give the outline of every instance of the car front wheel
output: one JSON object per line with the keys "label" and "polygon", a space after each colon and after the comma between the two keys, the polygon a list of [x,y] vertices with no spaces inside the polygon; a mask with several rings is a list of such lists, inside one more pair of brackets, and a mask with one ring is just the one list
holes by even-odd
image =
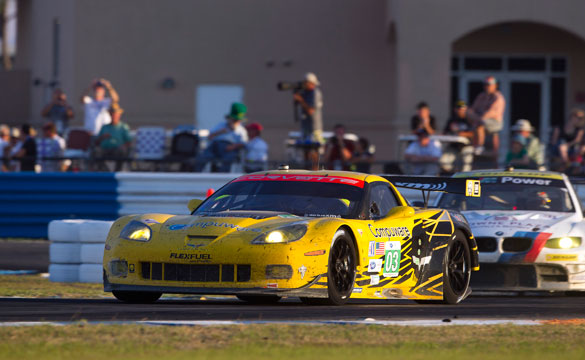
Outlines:
{"label": "car front wheel", "polygon": [[467,296],[469,287],[471,272],[471,257],[468,243],[464,234],[458,229],[449,241],[445,256],[443,263],[443,302],[447,304],[457,304]]}

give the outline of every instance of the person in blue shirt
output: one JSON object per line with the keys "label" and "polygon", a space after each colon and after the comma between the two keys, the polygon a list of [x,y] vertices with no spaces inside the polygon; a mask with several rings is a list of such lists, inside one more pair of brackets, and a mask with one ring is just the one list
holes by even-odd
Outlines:
{"label": "person in blue shirt", "polygon": [[241,149],[245,147],[248,140],[248,135],[246,130],[241,123],[247,119],[247,107],[241,103],[233,103],[231,109],[224,122],[219,124],[211,130],[208,139],[210,142],[207,148],[197,157],[195,165],[195,171],[200,172],[209,161],[218,161],[219,165],[217,169],[218,172],[229,172],[232,164],[238,157]]}

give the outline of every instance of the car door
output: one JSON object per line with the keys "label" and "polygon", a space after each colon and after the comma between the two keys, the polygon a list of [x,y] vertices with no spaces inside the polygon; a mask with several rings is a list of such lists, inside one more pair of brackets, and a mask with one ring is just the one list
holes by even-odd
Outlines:
{"label": "car door", "polygon": [[409,276],[412,269],[410,253],[412,245],[413,213],[412,208],[401,206],[396,196],[387,182],[375,182],[370,185],[368,204],[369,217],[368,226],[370,238],[368,250],[368,273],[371,279],[371,284],[381,286],[396,284],[407,285]]}

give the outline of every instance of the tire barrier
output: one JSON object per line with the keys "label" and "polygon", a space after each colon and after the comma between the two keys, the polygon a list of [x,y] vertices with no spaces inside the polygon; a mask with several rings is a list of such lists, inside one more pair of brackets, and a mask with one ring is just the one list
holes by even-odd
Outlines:
{"label": "tire barrier", "polygon": [[49,239],[51,243],[49,249],[50,260],[49,273],[49,280],[55,282],[75,282],[102,283],[102,262],[105,242],[113,221],[79,220],[54,220],[49,223]]}

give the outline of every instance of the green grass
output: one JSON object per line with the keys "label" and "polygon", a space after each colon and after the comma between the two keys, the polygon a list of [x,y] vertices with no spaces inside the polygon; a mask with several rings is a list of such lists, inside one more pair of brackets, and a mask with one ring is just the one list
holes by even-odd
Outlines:
{"label": "green grass", "polygon": [[365,326],[326,325],[322,326],[265,325],[196,327],[182,327],[119,325],[112,326],[79,324],[59,327],[47,326],[0,328],[0,359],[59,359],[64,358],[87,359],[194,359],[289,359],[430,359],[434,360],[471,359],[581,359],[585,358],[585,325],[503,326],[455,326],[433,327]]}
{"label": "green grass", "polygon": [[49,297],[78,298],[102,298],[111,296],[111,294],[103,292],[103,284],[69,283],[62,283],[50,282],[48,278],[44,278],[39,275],[22,275],[18,276],[12,275],[0,275],[0,296],[9,297],[7,296],[28,297],[34,298]]}

